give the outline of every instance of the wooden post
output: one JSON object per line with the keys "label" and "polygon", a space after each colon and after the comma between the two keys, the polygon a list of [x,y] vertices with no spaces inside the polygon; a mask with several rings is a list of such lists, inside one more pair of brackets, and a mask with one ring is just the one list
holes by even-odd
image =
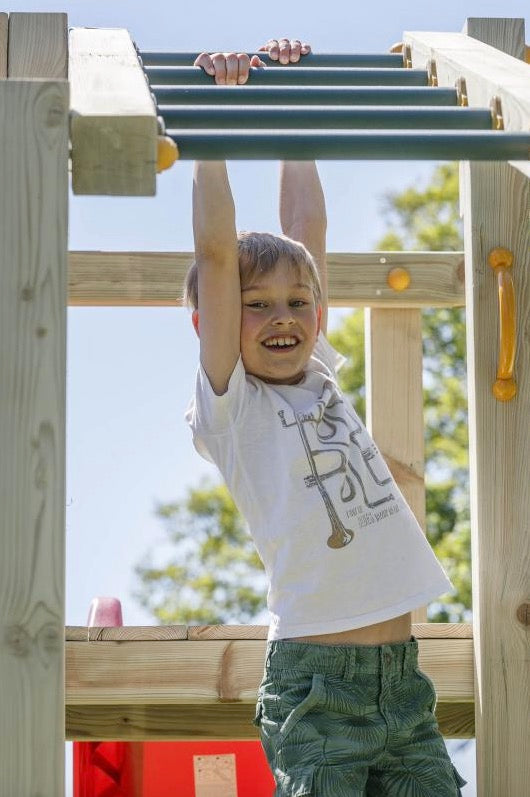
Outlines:
{"label": "wooden post", "polygon": [[4,79],[7,78],[7,59],[8,49],[7,45],[8,39],[8,16],[5,12],[0,12],[0,79]]}
{"label": "wooden post", "polygon": [[[399,485],[404,496],[424,531],[425,527],[424,442],[422,375],[422,348],[421,309],[365,309],[365,349],[367,426]],[[417,623],[425,622],[427,618],[427,607],[419,607],[412,612],[412,622]]]}
{"label": "wooden post", "polygon": [[[519,797],[528,791],[528,762],[530,758],[530,736],[528,732],[528,696],[530,689],[528,650],[529,587],[528,582],[530,494],[528,487],[528,462],[530,455],[530,349],[528,333],[530,322],[530,285],[528,256],[530,239],[527,222],[530,180],[508,164],[467,163],[464,169],[465,181],[463,199],[465,229],[471,509],[475,675],[475,720],[477,747],[477,786],[480,797]],[[515,368],[517,395],[507,403],[499,402],[491,393],[496,374],[498,345],[498,305],[496,277],[486,260],[491,249],[501,246],[512,250],[514,257],[513,275],[515,285],[517,354]],[[492,20],[489,34],[485,20],[481,20],[481,30],[491,45],[500,20]],[[497,46],[506,47],[506,38],[500,38]]]}
{"label": "wooden post", "polygon": [[[68,111],[68,85],[65,80],[0,80],[0,367],[0,551],[0,794],[60,797],[64,792],[64,525],[65,499],[65,424]],[[46,45],[46,30],[39,43]]]}

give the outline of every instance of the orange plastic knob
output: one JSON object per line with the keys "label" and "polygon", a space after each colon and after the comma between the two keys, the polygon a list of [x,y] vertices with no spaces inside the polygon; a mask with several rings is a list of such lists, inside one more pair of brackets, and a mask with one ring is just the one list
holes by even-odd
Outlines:
{"label": "orange plastic knob", "polygon": [[179,157],[178,147],[172,139],[166,136],[158,136],[157,145],[157,172],[159,173],[170,168]]}
{"label": "orange plastic knob", "polygon": [[498,401],[508,402],[515,397],[517,390],[515,382],[513,379],[497,379],[492,386],[492,390],[493,394]]}
{"label": "orange plastic knob", "polygon": [[398,292],[405,290],[409,287],[411,280],[410,274],[407,269],[400,267],[395,267],[387,274],[387,283],[390,288]]}

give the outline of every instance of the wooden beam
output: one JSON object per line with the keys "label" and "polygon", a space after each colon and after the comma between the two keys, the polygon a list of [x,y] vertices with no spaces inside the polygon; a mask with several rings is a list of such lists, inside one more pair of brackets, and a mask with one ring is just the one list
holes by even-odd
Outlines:
{"label": "wooden beam", "polygon": [[7,66],[8,44],[8,14],[0,11],[0,79],[3,79],[7,78]]}
{"label": "wooden beam", "polygon": [[[528,268],[529,236],[527,218],[530,196],[528,179],[506,164],[466,164],[465,203],[464,209],[467,281],[467,348],[470,444],[470,478],[474,635],[477,687],[476,713],[478,793],[518,797],[527,791],[529,748],[527,696],[530,692],[530,673],[528,667],[528,582],[530,494],[528,487],[528,463],[530,454],[530,349],[527,336],[530,325],[530,276]],[[498,291],[495,276],[487,261],[489,251],[498,246],[506,247],[514,253],[513,273],[517,308],[516,333],[518,343],[515,375],[517,394],[512,401],[501,403],[491,393],[496,376],[498,343]]]}
{"label": "wooden beam", "polygon": [[[410,46],[413,68],[424,68],[433,58],[436,63],[438,85],[443,87],[454,86],[457,80],[463,77],[466,83],[468,102],[470,107],[489,107],[493,97],[497,96],[501,99],[504,129],[510,131],[528,131],[530,124],[530,83],[528,79],[528,68],[525,63],[489,45],[461,33],[415,32],[404,32],[404,43]],[[513,161],[513,166],[528,176],[530,173],[530,165],[525,161]]]}
{"label": "wooden beam", "polygon": [[[265,625],[231,625],[190,626],[180,625],[101,627],[65,626],[65,641],[85,642],[90,641],[161,641],[190,640],[194,641],[223,640],[267,640],[269,627]],[[467,623],[429,623],[413,624],[413,635],[418,639],[472,639],[472,625]]]}
{"label": "wooden beam", "polygon": [[66,81],[0,80],[0,375],[0,673],[1,695],[0,726],[0,795],[38,795],[56,797],[64,790],[64,583],[66,303],[68,160],[68,85]]}
{"label": "wooden beam", "polygon": [[9,45],[8,74],[9,78],[35,78],[68,79],[68,50],[67,15],[63,13],[36,13],[16,12],[9,15]]}
{"label": "wooden beam", "polygon": [[[372,309],[365,310],[365,345],[366,415],[367,427],[386,461],[407,502],[424,532],[426,527],[425,514],[423,387],[422,379],[423,369],[422,332],[421,310],[411,309]],[[413,623],[424,623],[427,618],[427,607],[418,607],[412,611]]]}
{"label": "wooden beam", "polygon": [[[333,306],[362,307],[366,306],[419,307],[451,307],[464,305],[464,264],[462,252],[373,252],[369,253],[329,253],[327,257],[329,276],[329,303]],[[74,306],[177,306],[181,304],[182,290],[185,275],[194,258],[193,252],[114,252],[82,251],[69,254],[69,305]],[[409,288],[401,292],[394,291],[386,284],[389,270],[397,266],[409,269],[411,280]]]}
{"label": "wooden beam", "polygon": [[[525,569],[529,554],[527,520],[530,507],[527,466],[530,449],[530,352],[526,343],[530,317],[530,282],[528,272],[529,233],[527,220],[530,181],[506,164],[461,164],[461,203],[464,213],[466,272],[473,275],[466,288],[470,451],[470,483],[473,589],[473,609],[476,686],[477,785],[479,794],[499,794],[514,797],[527,791],[529,757],[527,696],[530,690],[528,663],[528,575]],[[518,393],[510,403],[500,404],[491,393],[497,365],[498,288],[495,275],[486,261],[490,250],[500,245],[513,250],[516,300],[517,373]],[[524,27],[519,20],[483,20],[472,28],[474,36],[514,55],[524,39]]]}
{"label": "wooden beam", "polygon": [[72,156],[72,181],[74,194],[92,194],[142,196],[153,196],[156,192],[157,125],[155,106],[128,31],[120,29],[91,29],[75,28],[70,31],[71,124]]}
{"label": "wooden beam", "polygon": [[[86,641],[87,629],[68,630],[68,635],[83,635],[83,641],[68,641],[66,645],[67,688],[66,693],[66,736],[72,739],[146,739],[257,738],[257,731],[251,724],[257,691],[262,676],[266,642],[266,627],[216,626],[187,629],[193,639],[173,641],[171,629],[156,628],[161,638],[154,640],[154,629],[148,629],[145,641],[139,641],[146,629],[105,629],[110,636],[122,631],[119,641]],[[444,717],[443,733],[458,738],[472,734],[473,679],[472,642],[469,625],[425,624],[412,627],[419,641],[420,666],[435,682],[438,695],[437,716]],[[253,636],[260,633],[261,639],[247,638],[248,632]]]}

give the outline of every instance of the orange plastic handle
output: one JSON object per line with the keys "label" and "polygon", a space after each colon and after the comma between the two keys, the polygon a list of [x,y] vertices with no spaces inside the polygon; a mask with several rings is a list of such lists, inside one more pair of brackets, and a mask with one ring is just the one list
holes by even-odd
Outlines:
{"label": "orange plastic handle", "polygon": [[516,310],[514,286],[512,273],[513,255],[510,250],[499,247],[494,249],[489,253],[488,262],[497,275],[498,285],[499,311],[499,351],[497,373],[497,378],[492,388],[493,395],[500,401],[509,401],[516,395],[517,389],[513,376],[516,348]]}

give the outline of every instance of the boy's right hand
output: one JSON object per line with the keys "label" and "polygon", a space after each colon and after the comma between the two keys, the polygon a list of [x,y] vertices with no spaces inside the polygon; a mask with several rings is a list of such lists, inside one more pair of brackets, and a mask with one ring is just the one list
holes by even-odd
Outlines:
{"label": "boy's right hand", "polygon": [[203,52],[195,60],[194,65],[203,68],[206,73],[214,77],[217,85],[231,85],[244,84],[248,81],[250,67],[265,67],[265,63],[255,54],[251,58],[245,53],[216,53],[210,54]]}

